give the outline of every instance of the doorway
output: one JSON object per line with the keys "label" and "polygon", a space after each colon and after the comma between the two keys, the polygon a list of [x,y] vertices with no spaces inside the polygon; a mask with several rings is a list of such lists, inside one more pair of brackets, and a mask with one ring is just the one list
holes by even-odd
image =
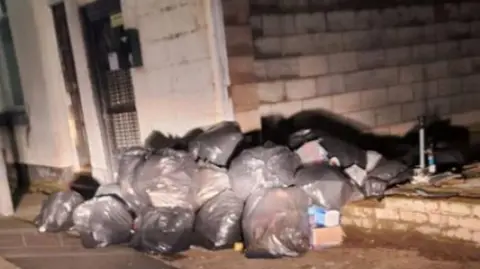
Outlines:
{"label": "doorway", "polygon": [[89,171],[91,167],[90,158],[90,153],[88,145],[88,140],[85,126],[84,117],[78,84],[77,75],[75,67],[75,63],[67,20],[65,3],[61,2],[51,6],[55,30],[60,57],[63,75],[65,82],[66,89],[69,95],[71,102],[69,109],[69,118],[71,122],[70,132],[73,139],[74,139],[80,170],[85,171]]}
{"label": "doorway", "polygon": [[106,141],[109,152],[111,169],[115,169],[116,163],[116,154],[123,149],[141,144],[139,127],[132,80],[129,68],[123,67],[121,59],[125,60],[120,44],[121,34],[124,30],[121,15],[121,7],[120,0],[98,0],[81,8],[81,14],[90,72],[96,97],[100,108]]}

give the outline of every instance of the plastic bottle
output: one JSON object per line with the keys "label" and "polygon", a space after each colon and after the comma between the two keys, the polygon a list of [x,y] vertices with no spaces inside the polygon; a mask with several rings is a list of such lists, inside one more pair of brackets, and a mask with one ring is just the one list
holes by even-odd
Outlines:
{"label": "plastic bottle", "polygon": [[427,153],[428,163],[428,172],[431,174],[435,174],[436,172],[436,166],[435,162],[433,149],[433,145],[430,145],[430,147]]}

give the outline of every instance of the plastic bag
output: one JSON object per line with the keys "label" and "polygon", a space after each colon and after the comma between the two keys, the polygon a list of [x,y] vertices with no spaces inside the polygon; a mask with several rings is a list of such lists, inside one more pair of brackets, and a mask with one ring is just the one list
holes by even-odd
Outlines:
{"label": "plastic bag", "polygon": [[230,184],[236,195],[240,198],[245,200],[253,192],[261,188],[282,187],[290,186],[294,184],[294,174],[301,163],[299,156],[291,151],[287,147],[279,146],[272,147],[258,147],[250,149],[244,151],[232,161],[228,174],[230,179]]}
{"label": "plastic bag", "polygon": [[120,187],[121,192],[121,196],[129,206],[137,212],[141,211],[141,209],[149,204],[149,201],[138,195],[135,191],[132,185],[136,178],[137,172],[144,163],[149,156],[153,153],[153,151],[145,148],[139,147],[133,147],[124,151],[120,156],[118,163],[118,172],[116,176],[117,181]]}
{"label": "plastic bag", "polygon": [[340,167],[344,168],[356,165],[363,169],[367,168],[366,167],[366,152],[360,148],[353,145],[345,141],[329,136],[322,136],[319,140],[320,145],[327,151],[329,158],[335,158],[339,160]]}
{"label": "plastic bag", "polygon": [[194,200],[197,207],[201,207],[203,205],[208,201],[219,194],[226,190],[230,188],[230,184],[228,175],[226,170],[215,166],[210,164],[200,164],[197,172],[194,177],[194,182],[196,186],[196,192]]}
{"label": "plastic bag", "polygon": [[412,176],[412,171],[405,165],[397,161],[393,160],[386,160],[382,159],[377,165],[374,169],[367,174],[367,178],[363,187],[364,191],[366,197],[382,197],[387,189],[392,186],[399,184],[408,182]]}
{"label": "plastic bag", "polygon": [[375,151],[367,151],[366,154],[366,165],[365,170],[368,172],[372,171],[378,164],[383,158],[383,156],[379,153]]}
{"label": "plastic bag", "polygon": [[155,207],[190,207],[195,203],[193,202],[195,189],[193,178],[197,170],[197,165],[191,155],[186,152],[169,149],[163,149],[151,155],[137,171],[136,177],[131,183],[133,190],[139,201],[143,201],[143,208],[151,205]]}
{"label": "plastic bag", "polygon": [[70,190],[78,193],[82,196],[84,200],[88,200],[92,198],[93,197],[100,186],[99,182],[92,177],[91,174],[87,173],[77,173],[74,177],[74,178],[69,184],[69,188]]}
{"label": "plastic bag", "polygon": [[133,212],[129,211],[126,203],[122,199],[115,195],[98,196],[86,202],[76,208],[73,215],[74,229],[79,232],[83,246],[87,248],[100,248],[110,245],[126,243],[130,241],[132,234],[132,228],[135,215]]}
{"label": "plastic bag", "polygon": [[79,193],[72,191],[64,191],[62,192],[58,192],[51,195],[43,202],[39,215],[36,216],[34,222],[39,232],[60,232],[69,230],[73,225],[72,215],[77,206],[84,202],[83,198]]}
{"label": "plastic bag", "polygon": [[245,254],[247,258],[275,258],[285,256],[295,257],[305,253],[309,250],[310,244],[309,240],[310,236],[310,230],[308,213],[309,199],[305,192],[299,188],[295,187],[288,188],[276,188],[259,190],[251,195],[247,200],[242,221],[244,239],[246,246]]}
{"label": "plastic bag", "polygon": [[119,155],[118,162],[117,166],[118,166],[117,172],[115,176],[117,182],[131,181],[134,176],[134,170],[145,161],[148,156],[152,153],[152,150],[141,147],[132,147],[125,150]]}
{"label": "plastic bag", "polygon": [[189,249],[191,243],[194,220],[194,211],[190,208],[182,208],[178,207],[172,208],[155,208],[151,207],[142,212],[135,221],[135,234],[129,246],[140,251],[155,254],[171,254],[181,252]]}
{"label": "plastic bag", "polygon": [[338,168],[332,167],[326,164],[313,164],[300,169],[296,174],[296,179],[297,183],[307,194],[312,200],[313,204],[320,206],[328,210],[339,210],[348,202],[349,202],[353,194],[354,190],[348,179]]}
{"label": "plastic bag", "polygon": [[237,146],[242,141],[243,135],[239,126],[236,122],[230,122],[226,121],[217,124],[211,127],[204,132],[198,135],[191,140],[189,144],[189,150],[195,158],[199,158],[220,166],[225,166],[228,162]]}
{"label": "plastic bag", "polygon": [[328,161],[328,155],[327,151],[318,143],[318,141],[313,140],[315,141],[311,141],[304,144],[295,151],[299,156],[303,164],[315,163]]}
{"label": "plastic bag", "polygon": [[243,200],[239,199],[231,190],[226,190],[215,197],[202,206],[197,214],[195,222],[195,237],[197,240],[196,244],[208,249],[219,249],[231,247],[237,242],[241,242],[241,220],[244,204]]}
{"label": "plastic bag", "polygon": [[102,185],[100,186],[95,194],[95,196],[118,195],[117,196],[122,198],[122,195],[121,190],[119,184],[105,184],[107,185]]}
{"label": "plastic bag", "polygon": [[309,142],[316,141],[320,138],[320,133],[317,129],[316,131],[309,129],[303,129],[298,131],[297,131],[289,136],[288,140],[288,144],[290,148],[294,149],[298,149],[299,148],[303,145]]}

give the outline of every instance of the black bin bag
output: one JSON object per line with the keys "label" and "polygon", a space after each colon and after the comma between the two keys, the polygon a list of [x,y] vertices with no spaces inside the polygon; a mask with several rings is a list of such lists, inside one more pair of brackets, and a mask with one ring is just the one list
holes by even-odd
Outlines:
{"label": "black bin bag", "polygon": [[36,216],[34,222],[39,232],[60,232],[69,230],[73,225],[72,215],[77,206],[84,202],[83,198],[79,193],[72,191],[64,191],[62,192],[58,192],[51,195],[43,202],[39,215]]}
{"label": "black bin bag", "polygon": [[223,249],[231,247],[237,242],[241,242],[241,220],[244,204],[243,200],[239,199],[231,190],[226,190],[204,204],[200,209],[196,217],[194,229],[195,244],[208,249]]}
{"label": "black bin bag", "polygon": [[189,150],[195,157],[209,162],[219,166],[225,166],[229,161],[236,148],[243,139],[243,135],[239,126],[238,123],[226,121],[217,124],[211,127],[204,132],[191,139],[189,143]]}
{"label": "black bin bag", "polygon": [[130,245],[133,248],[139,251],[154,254],[175,254],[189,249],[192,239],[194,220],[194,211],[190,208],[175,207],[173,208],[158,208],[150,207],[140,214],[136,220],[134,225],[135,233]]}
{"label": "black bin bag", "polygon": [[194,177],[195,192],[194,203],[197,209],[208,201],[224,191],[230,188],[230,184],[228,174],[226,169],[218,167],[214,165],[206,163],[200,163],[197,171]]}
{"label": "black bin bag", "polygon": [[385,191],[390,187],[407,182],[411,179],[413,175],[413,171],[405,165],[398,161],[394,160],[387,160],[383,159],[368,173],[363,187],[364,189],[364,193],[366,197],[382,197]]}
{"label": "black bin bag", "polygon": [[349,202],[354,192],[354,188],[350,182],[350,179],[345,176],[338,168],[327,165],[329,164],[318,163],[314,164],[308,165],[299,170],[296,174],[296,184],[303,190],[304,190],[311,199],[313,204],[320,206],[328,210],[339,210],[348,202]]}
{"label": "black bin bag", "polygon": [[360,168],[365,169],[367,161],[366,158],[366,151],[352,144],[334,137],[325,135],[320,138],[319,141],[320,145],[327,151],[329,158],[337,158],[339,162],[339,167],[346,168],[355,165],[359,166]]}
{"label": "black bin bag", "polygon": [[251,193],[259,189],[266,188],[292,186],[295,182],[294,174],[301,164],[300,157],[285,146],[272,146],[270,147],[258,147],[245,150],[233,160],[228,173],[232,189],[239,198],[246,200]]}
{"label": "black bin bag", "polygon": [[308,214],[309,198],[300,188],[294,187],[288,188],[276,188],[259,190],[252,194],[248,199],[245,206],[242,223],[243,231],[243,235],[246,247],[245,254],[246,258],[265,258],[296,257],[308,252],[310,245],[310,230]]}
{"label": "black bin bag", "polygon": [[150,154],[133,169],[131,177],[124,178],[126,179],[120,182],[122,196],[130,206],[136,213],[140,213],[146,208],[153,205],[158,207],[167,206],[177,206],[183,204],[191,205],[190,199],[193,199],[193,177],[196,171],[197,165],[188,152],[174,150],[169,148],[156,151]]}
{"label": "black bin bag", "polygon": [[101,248],[111,245],[127,243],[130,241],[132,234],[133,221],[136,215],[129,209],[127,204],[122,199],[116,195],[112,194],[113,195],[98,196],[82,204],[76,208],[73,215],[74,229],[80,234],[81,242],[85,248]]}

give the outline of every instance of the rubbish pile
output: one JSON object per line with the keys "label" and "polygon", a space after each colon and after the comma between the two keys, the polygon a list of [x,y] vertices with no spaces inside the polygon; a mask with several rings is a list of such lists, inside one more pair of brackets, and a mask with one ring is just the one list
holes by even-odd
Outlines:
{"label": "rubbish pile", "polygon": [[[342,207],[351,201],[373,197],[382,197],[387,189],[410,180],[413,169],[400,161],[386,158],[377,152],[363,149],[346,141],[336,138],[321,130],[304,129],[290,135],[287,145],[279,145],[267,142],[263,145],[242,146],[244,136],[236,122],[223,122],[204,130],[197,129],[183,138],[168,142],[167,136],[159,140],[149,138],[148,146],[130,148],[120,154],[116,174],[116,183],[99,187],[94,197],[85,197],[72,190],[54,194],[46,200],[35,222],[40,232],[77,231],[85,248],[97,248],[120,244],[124,244],[139,251],[157,254],[170,254],[188,250],[190,246],[198,246],[212,250],[231,248],[234,244],[243,243],[245,256],[249,258],[271,258],[300,256],[309,250],[337,244],[341,241],[340,214]],[[325,240],[327,234],[338,234],[339,242]]]}

